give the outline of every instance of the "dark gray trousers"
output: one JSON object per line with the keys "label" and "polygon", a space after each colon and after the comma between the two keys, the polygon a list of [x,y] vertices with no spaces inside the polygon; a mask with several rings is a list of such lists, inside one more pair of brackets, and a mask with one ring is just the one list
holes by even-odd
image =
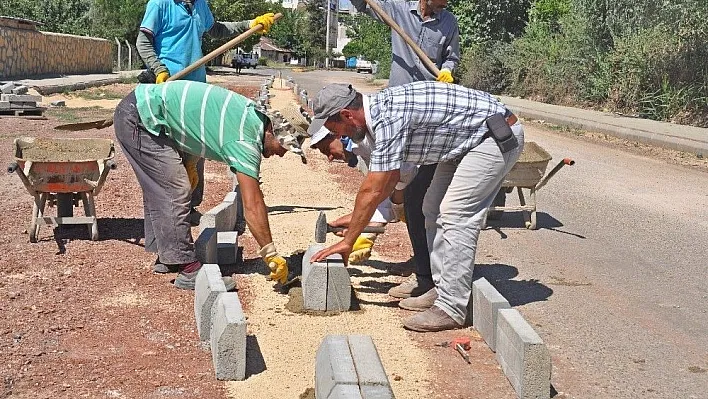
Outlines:
{"label": "dark gray trousers", "polygon": [[136,106],[135,94],[131,93],[117,106],[114,117],[114,126],[117,139],[126,157],[134,170],[143,193],[145,237],[145,249],[149,252],[156,252],[161,262],[165,264],[184,264],[196,261],[188,218],[190,207],[190,186],[188,177],[175,143],[165,135],[156,136],[147,131],[142,125]]}
{"label": "dark gray trousers", "polygon": [[414,260],[416,267],[416,274],[420,276],[431,276],[430,256],[426,237],[425,218],[423,214],[422,207],[424,198],[434,176],[437,164],[419,166],[417,174],[413,181],[404,189],[404,210],[406,218],[406,224],[414,255]]}

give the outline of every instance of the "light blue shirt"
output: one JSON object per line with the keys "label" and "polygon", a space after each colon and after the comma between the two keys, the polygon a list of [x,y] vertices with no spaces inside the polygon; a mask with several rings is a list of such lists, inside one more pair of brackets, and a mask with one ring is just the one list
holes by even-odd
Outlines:
{"label": "light blue shirt", "polygon": [[[179,0],[148,0],[145,13],[139,29],[152,35],[155,52],[162,63],[168,68],[170,75],[174,75],[202,57],[202,35],[214,25],[214,19],[206,0],[195,0],[191,14],[184,3]],[[206,82],[206,68],[202,66],[183,78],[187,80]]]}

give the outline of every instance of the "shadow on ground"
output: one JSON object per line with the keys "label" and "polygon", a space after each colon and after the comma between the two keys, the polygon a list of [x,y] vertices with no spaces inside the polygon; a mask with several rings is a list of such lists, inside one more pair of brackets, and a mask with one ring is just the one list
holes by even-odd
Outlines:
{"label": "shadow on ground", "polygon": [[246,338],[246,368],[245,377],[248,378],[251,376],[259,374],[267,370],[266,364],[264,359],[256,335],[248,335]]}
{"label": "shadow on ground", "polygon": [[523,280],[511,280],[518,275],[518,269],[513,266],[502,264],[476,264],[474,270],[473,281],[484,277],[505,297],[512,307],[523,305],[534,302],[545,301],[553,294],[553,290],[535,279]]}
{"label": "shadow on ground", "polygon": [[[140,242],[144,237],[144,223],[142,218],[98,218],[99,241],[117,240],[140,246],[145,246]],[[75,240],[90,240],[90,227],[87,225],[61,225],[53,228],[53,237],[48,237],[40,241],[56,241],[58,248],[58,254],[64,254],[68,243]],[[43,225],[42,229],[52,228]]]}
{"label": "shadow on ground", "polygon": [[[342,207],[327,207],[305,206],[279,205],[275,206],[268,207],[268,213],[274,215],[284,214],[291,213],[298,213],[318,211],[325,211],[334,210]],[[313,226],[313,232],[314,230],[314,224]]]}
{"label": "shadow on ground", "polygon": [[[522,212],[504,212],[500,220],[487,220],[487,229],[491,229],[497,231],[504,240],[507,236],[502,229],[506,228],[521,229],[525,229],[525,226]],[[564,226],[564,224],[549,214],[544,212],[537,212],[537,228],[549,230],[556,232],[573,236],[584,240],[586,237],[579,234],[558,229],[559,228]]]}

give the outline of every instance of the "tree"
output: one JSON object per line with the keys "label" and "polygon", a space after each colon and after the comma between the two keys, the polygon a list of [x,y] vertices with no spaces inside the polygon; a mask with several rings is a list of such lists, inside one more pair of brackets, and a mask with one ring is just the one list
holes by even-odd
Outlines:
{"label": "tree", "polygon": [[373,18],[364,14],[357,14],[353,15],[344,15],[342,19],[343,24],[347,27],[347,36],[352,39],[343,49],[343,53],[346,58],[354,56],[362,56],[371,61],[378,61],[383,64],[385,62],[390,64],[391,54],[391,32],[388,26]]}
{"label": "tree", "polygon": [[460,29],[461,45],[463,49],[473,44],[489,41],[497,41],[510,42],[515,38],[520,37],[526,27],[531,0],[450,0],[448,9],[458,18]]}
{"label": "tree", "polygon": [[90,34],[89,12],[90,8],[90,0],[47,0],[43,1],[29,0],[16,0],[12,1],[4,1],[0,2],[0,15],[8,16],[32,20],[42,23],[39,27],[40,30],[61,33],[84,35]]}
{"label": "tree", "polygon": [[91,29],[91,35],[105,38],[111,40],[116,37],[122,40],[126,40],[130,43],[135,43],[147,2],[147,0],[93,0],[90,13]]}

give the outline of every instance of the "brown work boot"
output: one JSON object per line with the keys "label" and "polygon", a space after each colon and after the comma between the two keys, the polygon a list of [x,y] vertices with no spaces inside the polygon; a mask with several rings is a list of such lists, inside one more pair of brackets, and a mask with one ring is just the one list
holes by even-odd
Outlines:
{"label": "brown work boot", "polygon": [[436,289],[432,288],[423,294],[417,297],[412,297],[405,299],[401,300],[398,305],[403,309],[422,312],[427,310],[432,307],[434,303],[438,296]]}
{"label": "brown work boot", "polygon": [[464,326],[458,323],[453,319],[444,311],[436,306],[432,306],[426,311],[410,317],[404,321],[404,327],[410,330],[420,332],[434,332],[461,328]]}
{"label": "brown work boot", "polygon": [[389,295],[396,298],[407,298],[419,296],[425,293],[435,286],[431,276],[419,276],[413,272],[405,281],[399,285],[391,288],[388,292]]}

